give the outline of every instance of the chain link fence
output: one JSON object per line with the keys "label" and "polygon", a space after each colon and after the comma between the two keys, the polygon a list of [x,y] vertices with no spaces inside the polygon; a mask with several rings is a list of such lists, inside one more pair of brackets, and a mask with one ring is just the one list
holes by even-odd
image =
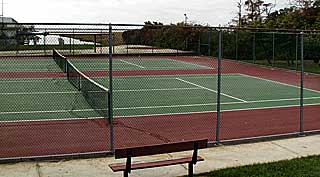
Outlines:
{"label": "chain link fence", "polygon": [[1,84],[0,127],[0,160],[7,160],[77,156],[101,155],[112,154],[115,148],[157,144],[191,140],[201,138],[208,138],[211,144],[238,142],[256,139],[307,134],[319,131],[320,85],[318,48],[320,43],[318,31],[307,31],[252,29],[188,26],[97,24],[2,24],[0,32],[0,80]]}

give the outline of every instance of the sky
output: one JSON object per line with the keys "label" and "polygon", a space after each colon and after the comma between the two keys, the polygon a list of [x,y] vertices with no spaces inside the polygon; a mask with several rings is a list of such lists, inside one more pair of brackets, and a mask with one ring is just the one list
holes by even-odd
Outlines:
{"label": "sky", "polygon": [[[58,22],[65,23],[110,23],[133,24],[142,24],[146,21],[155,21],[167,24],[180,22],[184,21],[185,17],[184,14],[186,14],[189,22],[206,25],[214,26],[225,25],[237,16],[238,9],[237,4],[240,0],[4,0],[4,16],[13,18],[20,23],[54,23]],[[265,0],[265,1],[273,2],[277,1],[277,7],[283,6],[288,0]]]}

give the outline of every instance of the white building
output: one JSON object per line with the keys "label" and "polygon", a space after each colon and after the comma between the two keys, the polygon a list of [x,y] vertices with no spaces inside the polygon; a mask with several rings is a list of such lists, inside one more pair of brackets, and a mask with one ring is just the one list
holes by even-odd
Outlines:
{"label": "white building", "polygon": [[9,45],[16,44],[17,42],[15,38],[16,38],[17,28],[18,30],[18,25],[14,25],[18,23],[17,21],[10,17],[0,17],[0,44],[3,45]]}

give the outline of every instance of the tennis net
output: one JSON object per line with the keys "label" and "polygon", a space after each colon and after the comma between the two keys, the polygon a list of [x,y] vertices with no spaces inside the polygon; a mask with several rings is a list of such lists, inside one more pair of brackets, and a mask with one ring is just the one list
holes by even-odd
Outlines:
{"label": "tennis net", "polygon": [[[67,75],[67,78],[70,83],[81,92],[86,101],[94,111],[98,113],[101,117],[108,118],[109,90],[103,86],[93,80],[87,76],[83,73],[77,68],[67,59],[64,56],[65,59],[65,68],[64,68]],[[63,57],[62,55],[58,55],[62,57]]]}
{"label": "tennis net", "polygon": [[58,52],[57,50],[53,49],[53,58],[54,60],[63,72],[66,72],[66,59],[67,61],[66,57],[65,57]]}

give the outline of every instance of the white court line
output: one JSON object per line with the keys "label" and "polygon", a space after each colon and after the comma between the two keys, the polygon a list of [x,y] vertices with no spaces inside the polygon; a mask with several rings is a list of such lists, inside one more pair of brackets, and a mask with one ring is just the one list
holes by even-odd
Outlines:
{"label": "white court line", "polygon": [[[244,74],[239,73],[239,74],[244,76],[247,77],[253,78],[265,81],[275,83],[282,85],[296,88],[300,89],[301,87],[293,85],[280,82],[271,80],[258,77]],[[304,88],[304,90],[312,91],[313,92],[320,93],[320,91],[314,90],[312,89]]]}
{"label": "white court line", "polygon": [[46,78],[0,78],[0,82],[42,82],[54,80],[68,80],[64,77],[48,77]]}
{"label": "white court line", "polygon": [[136,89],[130,90],[113,90],[113,92],[141,92],[156,91],[169,91],[184,90],[198,90],[201,88],[195,87],[193,88],[176,88],[160,89],[138,89],[134,90]]}
{"label": "white court line", "polygon": [[[113,116],[116,118],[120,117],[122,118],[139,117],[159,116],[162,116],[169,115],[167,116],[178,115],[197,114],[210,113],[215,113],[218,111],[201,111],[197,112],[188,112],[172,113],[154,114],[139,115],[125,116]],[[222,112],[231,112],[242,111],[253,110],[270,109],[282,108],[297,107],[301,105],[287,105],[285,106],[273,106],[267,107],[251,108],[237,109],[225,110],[220,111]],[[316,106],[320,105],[320,104],[316,103],[317,104],[305,104],[305,106]]]}
{"label": "white court line", "polygon": [[78,120],[86,120],[101,119],[106,119],[103,117],[86,117],[82,118],[76,117],[70,117],[70,118],[54,119],[38,119],[26,120],[22,120],[6,121],[0,121],[0,123],[8,123],[23,122],[40,122],[55,121],[63,121]]}
{"label": "white court line", "polygon": [[[186,112],[172,113],[154,114],[136,115],[125,116],[121,115],[117,116],[114,116],[114,118],[124,118],[139,117],[144,118],[142,117],[157,116],[163,116],[182,115],[197,114],[212,113],[216,113],[216,111],[200,111],[198,112]],[[50,119],[32,120],[24,120],[6,121],[0,121],[1,122],[7,123],[16,122],[33,122],[52,121],[61,121],[78,120],[82,120],[101,119],[106,119],[102,117],[95,117],[81,118],[75,117],[77,118],[73,118],[55,119]],[[222,112],[230,112],[243,111],[254,110],[271,109],[282,108],[297,107],[301,105],[287,105],[285,106],[274,106],[266,107],[252,108],[236,109],[226,110],[222,110]],[[320,105],[319,103],[315,103],[317,104],[305,104],[305,106],[316,106]]]}
{"label": "white court line", "polygon": [[[142,89],[124,90],[113,90],[113,92],[140,92],[157,91],[169,91],[186,90],[198,90],[201,88],[195,87],[193,88],[177,88],[159,89]],[[71,91],[67,92],[25,92],[7,93],[0,93],[0,95],[33,95],[50,94],[73,94],[82,93],[79,91]],[[94,92],[98,92],[100,91],[96,91]]]}
{"label": "white court line", "polygon": [[128,64],[141,68],[145,69],[146,68],[140,65],[135,64],[121,59],[119,60],[121,61]]}
{"label": "white court line", "polygon": [[20,111],[14,112],[0,112],[0,115],[18,114],[28,114],[43,113],[59,113],[74,112],[89,112],[97,110],[108,110],[106,109],[83,109],[79,110],[61,110],[45,111],[22,111],[18,112]]}
{"label": "white court line", "polygon": [[49,94],[70,94],[81,93],[77,91],[71,91],[69,92],[24,92],[8,93],[0,93],[0,95],[34,95]]}
{"label": "white court line", "polygon": [[215,69],[215,68],[207,66],[200,65],[196,64],[183,61],[179,60],[169,59],[170,58],[165,58],[166,60],[170,60],[176,62],[183,63],[184,64],[191,65],[204,68],[211,69]]}
{"label": "white court line", "polygon": [[[175,79],[176,76],[170,75],[151,75],[145,76],[141,75],[143,76],[117,76],[112,80],[125,80],[126,78],[135,79],[142,79],[140,78],[147,79],[166,79],[171,78]],[[211,73],[213,74],[183,74],[178,76],[182,77],[199,78],[214,78],[218,76],[219,75],[215,74]],[[242,75],[237,73],[233,73],[231,74],[224,74],[221,76],[232,77],[245,77]]]}
{"label": "white court line", "polygon": [[[114,108],[114,110],[127,110],[144,109],[150,109],[165,108],[169,108],[184,107],[188,107],[205,106],[213,106],[218,104],[216,103],[206,103],[202,104],[198,104],[180,105],[175,105],[157,106],[152,106],[138,107],[134,107],[118,108]],[[287,101],[298,100],[301,98],[290,98],[288,99],[283,99],[265,100],[250,101],[242,102],[229,102],[221,103],[221,105],[241,104],[261,103],[268,102],[276,102]],[[320,97],[308,97],[310,98],[305,98],[305,100],[316,99],[320,99]]]}
{"label": "white court line", "polygon": [[[206,87],[201,86],[197,84],[190,82],[179,78],[175,78],[178,80],[185,83],[201,88],[212,92],[217,93],[217,91],[212,89],[210,89]],[[235,97],[232,96],[227,94],[221,93],[221,95],[237,100],[243,102],[248,102],[244,100],[239,98]]]}
{"label": "white court line", "polygon": [[[176,105],[156,106],[135,107],[115,108],[113,109],[115,110],[125,110],[144,109],[148,109],[165,108],[186,107],[207,106],[213,106],[218,104],[216,103],[205,103],[201,104],[197,104],[181,105]],[[24,114],[45,113],[55,113],[76,112],[86,112],[98,110],[108,110],[106,109],[83,109],[79,110],[63,110],[43,111],[31,111],[11,112],[0,112],[0,115],[17,114]],[[287,98],[289,99],[284,99],[264,100],[251,101],[243,102],[229,102],[221,103],[221,105],[242,104],[258,103],[269,102],[276,102],[294,100],[298,100],[301,98]],[[238,109],[224,110],[222,110],[226,112],[244,110],[252,110],[270,108],[280,108],[285,107],[300,106],[298,105],[286,105],[284,106],[272,106],[268,107],[248,108]],[[308,97],[310,98],[305,98],[305,100],[316,99],[320,99],[320,97]],[[304,104],[307,105],[319,105],[320,103],[314,103],[312,104]],[[119,117],[124,117],[122,116],[121,116]]]}
{"label": "white court line", "polygon": [[5,68],[6,70],[4,71],[9,72],[13,72],[11,71],[18,72],[31,72],[42,71],[46,71],[46,72],[50,71],[55,72],[59,72],[58,68],[45,68],[39,69],[25,68],[21,69],[17,68]]}
{"label": "white court line", "polygon": [[[0,83],[4,82],[11,83],[30,83],[35,82],[33,83],[46,82],[50,82],[59,81],[68,82],[68,80],[66,78],[62,77],[57,77],[53,78],[29,78],[25,79],[17,78],[3,78],[6,80],[0,80]],[[154,80],[163,80],[174,79],[175,76],[169,75],[164,75],[160,76],[147,76],[149,77],[143,76],[117,76],[113,78],[113,81],[133,79],[137,79]],[[208,79],[214,79],[217,75],[211,74],[213,75],[179,75],[182,77],[198,78],[201,79],[201,78]],[[243,75],[237,74],[225,74],[222,76],[233,77],[243,77]],[[100,77],[91,77],[94,78],[99,78],[104,79],[106,78]],[[97,70],[100,71],[102,70]]]}

